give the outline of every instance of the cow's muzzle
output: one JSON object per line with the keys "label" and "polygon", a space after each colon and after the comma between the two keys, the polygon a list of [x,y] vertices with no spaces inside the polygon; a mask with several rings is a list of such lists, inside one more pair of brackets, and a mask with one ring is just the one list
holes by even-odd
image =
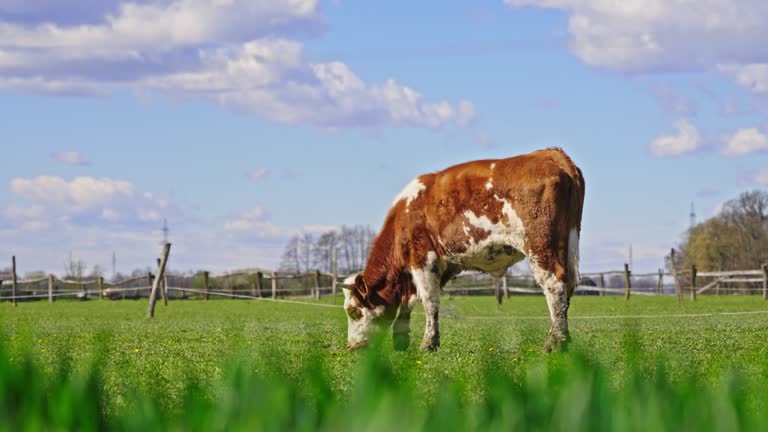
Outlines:
{"label": "cow's muzzle", "polygon": [[348,342],[347,349],[347,350],[352,351],[356,350],[363,347],[367,345],[367,339],[363,341],[354,343],[355,344],[349,343]]}

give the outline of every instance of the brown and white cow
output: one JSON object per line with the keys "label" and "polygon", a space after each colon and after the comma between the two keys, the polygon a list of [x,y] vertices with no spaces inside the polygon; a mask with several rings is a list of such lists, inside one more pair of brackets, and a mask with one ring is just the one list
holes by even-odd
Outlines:
{"label": "brown and white cow", "polygon": [[571,296],[577,283],[580,229],[585,187],[581,171],[561,149],[548,149],[506,159],[474,161],[454,166],[436,173],[419,176],[406,186],[393,202],[380,233],[373,243],[366,267],[363,272],[347,279],[343,285],[348,323],[348,349],[364,346],[374,323],[393,323],[394,346],[403,350],[409,343],[411,309],[417,299],[422,301],[426,315],[426,328],[421,350],[436,350],[441,343],[438,323],[440,290],[449,280],[464,270],[477,270],[501,278],[510,266],[528,257],[532,273],[544,291],[551,315],[552,325],[544,347],[545,352],[557,348],[568,339],[567,313]]}

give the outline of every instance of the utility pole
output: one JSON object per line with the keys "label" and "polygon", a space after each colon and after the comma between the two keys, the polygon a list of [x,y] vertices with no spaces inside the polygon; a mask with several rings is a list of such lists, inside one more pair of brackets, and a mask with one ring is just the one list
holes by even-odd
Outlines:
{"label": "utility pole", "polygon": [[162,245],[168,244],[169,230],[167,220],[165,217],[163,220],[163,226],[162,230],[163,234],[163,240]]}

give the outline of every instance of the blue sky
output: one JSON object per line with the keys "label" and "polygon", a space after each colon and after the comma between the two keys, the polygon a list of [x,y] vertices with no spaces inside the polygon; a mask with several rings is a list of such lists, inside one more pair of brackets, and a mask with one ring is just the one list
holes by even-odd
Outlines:
{"label": "blue sky", "polygon": [[276,267],[286,240],[295,233],[320,231],[344,224],[380,225],[393,196],[414,176],[472,159],[506,157],[549,146],[562,146],[585,172],[587,192],[582,241],[582,272],[620,268],[633,245],[635,271],[654,271],[687,228],[690,203],[694,201],[699,221],[714,214],[720,205],[743,191],[768,185],[768,45],[768,6],[760,0],[707,0],[693,8],[681,1],[530,0],[393,2],[198,0],[84,1],[65,9],[58,1],[0,0],[0,121],[2,156],[0,175],[0,256],[17,255],[21,272],[37,270],[61,273],[68,253],[108,269],[115,250],[120,272],[149,265],[157,251],[163,217],[170,220],[174,268],[222,270],[255,266]]}

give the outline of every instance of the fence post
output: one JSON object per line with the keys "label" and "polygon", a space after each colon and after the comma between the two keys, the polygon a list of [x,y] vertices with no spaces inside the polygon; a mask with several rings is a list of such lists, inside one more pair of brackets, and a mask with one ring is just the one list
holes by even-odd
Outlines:
{"label": "fence post", "polygon": [[692,265],[691,270],[691,300],[696,302],[697,298],[696,288],[697,286],[697,267],[694,265]]}
{"label": "fence post", "polygon": [[276,272],[272,272],[272,276],[271,280],[272,284],[272,299],[276,299],[277,297],[277,283]]}
{"label": "fence post", "polygon": [[99,292],[99,296],[100,300],[103,300],[104,297],[103,292],[103,281],[104,281],[103,277],[99,276],[97,280],[97,287]]}
{"label": "fence post", "polygon": [[208,270],[203,272],[204,286],[204,300],[209,300],[209,293],[208,295],[209,287],[209,274]]}
{"label": "fence post", "polygon": [[629,266],[626,262],[624,265],[625,287],[625,301],[628,301],[630,299],[631,283],[631,271],[629,270]]}
{"label": "fence post", "polygon": [[[151,293],[151,288],[153,284],[153,276],[151,272],[148,272],[147,275],[147,287],[148,285],[149,289]],[[138,292],[137,294],[137,300],[139,297]]]}
{"label": "fence post", "polygon": [[51,273],[48,276],[48,295],[49,303],[53,303],[54,301],[53,293],[54,277]]}
{"label": "fence post", "polygon": [[679,304],[682,304],[683,299],[682,292],[679,279],[678,278],[676,266],[676,252],[674,248],[672,248],[670,253],[671,269],[675,285],[675,291]]}
{"label": "fence post", "polygon": [[[721,295],[720,294],[721,280],[723,279],[720,277],[719,276],[716,282],[715,289],[715,291],[717,296]],[[719,270],[722,271],[722,268]]]}
{"label": "fence post", "polygon": [[605,290],[606,286],[605,282],[604,273],[600,273],[600,287],[604,289],[600,291],[599,295],[601,296],[605,296]]}
{"label": "fence post", "polygon": [[658,269],[658,278],[656,292],[657,295],[662,295],[663,293],[663,271],[660,267],[660,269]]}
{"label": "fence post", "polygon": [[12,255],[12,302],[13,306],[17,306],[17,301],[16,297],[17,293],[17,286],[16,263],[16,257]]}
{"label": "fence post", "polygon": [[[160,281],[161,292],[163,297],[164,305],[166,306],[168,305],[167,292],[165,285],[165,278],[163,275],[163,277]],[[157,258],[156,262],[158,267],[159,268],[161,264],[161,258]]]}
{"label": "fence post", "polygon": [[250,291],[251,297],[256,297],[256,283],[252,281],[250,284]]}
{"label": "fence post", "polygon": [[316,269],[314,277],[315,287],[314,295],[315,300],[319,300],[320,298],[320,271]]}
{"label": "fence post", "polygon": [[764,300],[768,300],[768,265],[764,264],[762,265],[763,275],[763,298]]}
{"label": "fence post", "polygon": [[157,296],[157,292],[161,285],[164,279],[165,270],[171,245],[170,243],[166,242],[163,249],[163,255],[158,268],[156,277],[151,290],[149,297],[148,314],[148,318],[154,318],[155,303]]}
{"label": "fence post", "polygon": [[168,283],[167,274],[164,274],[162,284],[163,288],[165,305],[167,306],[168,298]]}
{"label": "fence post", "polygon": [[337,281],[338,277],[337,270],[338,272],[337,265],[337,249],[332,247],[332,264],[333,270],[332,268],[333,273],[332,280],[332,290],[333,304],[335,305],[337,302]]}
{"label": "fence post", "polygon": [[263,273],[259,271],[258,273],[257,271],[257,285],[258,297],[261,298],[263,297]]}

